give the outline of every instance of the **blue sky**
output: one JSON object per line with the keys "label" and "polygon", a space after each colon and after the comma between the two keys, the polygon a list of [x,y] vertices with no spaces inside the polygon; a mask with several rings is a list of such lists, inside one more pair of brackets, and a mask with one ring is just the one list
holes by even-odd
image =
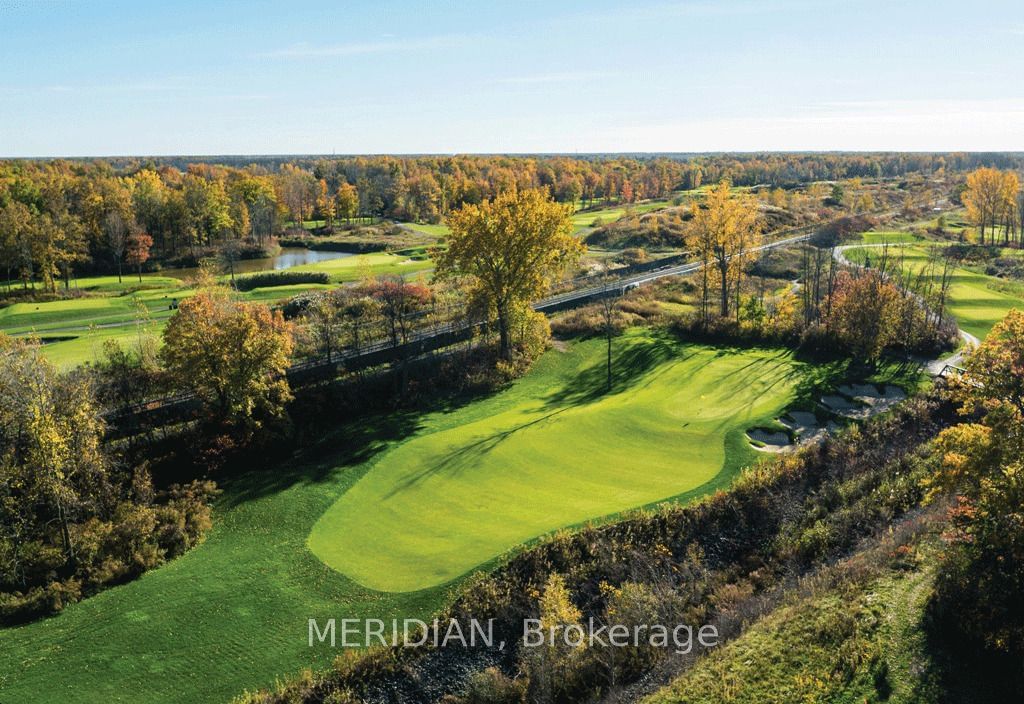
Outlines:
{"label": "blue sky", "polygon": [[845,0],[725,0],[541,2],[415,2],[113,2],[77,0],[0,0],[0,156],[154,154],[691,151],[786,149],[1024,150],[1024,13],[1018,0]]}

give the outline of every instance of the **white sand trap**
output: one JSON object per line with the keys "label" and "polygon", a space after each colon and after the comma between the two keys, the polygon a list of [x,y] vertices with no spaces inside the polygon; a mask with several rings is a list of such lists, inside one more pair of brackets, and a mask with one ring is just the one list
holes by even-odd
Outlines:
{"label": "white sand trap", "polygon": [[792,411],[778,420],[794,432],[800,440],[813,436],[820,431],[820,427],[817,421],[815,414],[805,411]]}
{"label": "white sand trap", "polygon": [[747,431],[747,435],[755,449],[770,452],[779,452],[788,449],[791,445],[789,437],[785,432],[771,432],[761,429],[752,429]]}
{"label": "white sand trap", "polygon": [[[886,385],[881,394],[874,385],[866,384],[840,386],[838,391],[845,396],[830,395],[822,397],[822,404],[838,415],[854,419],[864,419],[888,410],[907,397],[905,392],[899,387],[892,385]],[[852,403],[844,396],[854,397]]]}

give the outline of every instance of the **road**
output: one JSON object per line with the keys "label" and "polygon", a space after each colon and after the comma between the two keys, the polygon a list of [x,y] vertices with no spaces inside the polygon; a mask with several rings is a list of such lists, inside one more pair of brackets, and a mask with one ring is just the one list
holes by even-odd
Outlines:
{"label": "road", "polygon": [[[285,374],[291,379],[313,376],[321,377],[334,375],[338,368],[349,369],[365,368],[401,357],[408,358],[442,348],[470,338],[474,332],[485,325],[480,322],[457,322],[413,332],[406,344],[396,348],[387,340],[378,340],[363,346],[358,350],[345,350],[336,355],[332,361],[317,360],[298,363],[289,367]],[[583,285],[570,291],[546,297],[532,305],[538,312],[554,312],[604,297],[620,295],[626,291],[666,277],[685,275],[700,271],[702,262],[690,262],[626,276],[610,281],[586,285],[586,278],[579,280]],[[107,414],[110,420],[138,415],[163,414],[195,406],[196,398],[194,394],[187,392],[118,409]],[[756,247],[753,251],[761,252],[807,240],[813,233],[806,233],[777,240]]]}

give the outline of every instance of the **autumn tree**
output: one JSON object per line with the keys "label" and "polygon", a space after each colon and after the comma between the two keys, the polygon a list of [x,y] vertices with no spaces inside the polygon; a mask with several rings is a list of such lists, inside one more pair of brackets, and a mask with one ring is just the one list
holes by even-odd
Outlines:
{"label": "autumn tree", "polygon": [[868,364],[876,362],[885,348],[896,341],[901,307],[901,296],[897,288],[878,271],[869,271],[856,275],[842,271],[838,276],[834,291],[828,306],[830,313],[829,328],[857,359]]}
{"label": "autumn tree", "polygon": [[971,420],[942,431],[935,444],[936,472],[928,480],[931,497],[952,493],[957,497],[958,508],[951,513],[953,530],[947,532],[951,540],[940,559],[930,611],[935,623],[973,655],[982,653],[997,666],[1009,666],[1021,685],[1020,661],[1024,654],[1024,607],[1019,596],[1024,592],[1024,314],[1013,309],[966,359],[963,377],[952,380],[952,390]]}
{"label": "autumn tree", "polygon": [[1015,172],[985,167],[976,170],[967,175],[966,189],[963,194],[962,199],[967,209],[968,216],[973,224],[979,229],[980,244],[985,244],[986,229],[990,230],[993,243],[1000,224],[1008,224],[1016,219],[1009,215],[1015,212],[1017,195],[1020,189],[1019,178]]}
{"label": "autumn tree", "polygon": [[308,306],[306,312],[306,320],[317,351],[325,358],[328,364],[333,363],[335,353],[340,344],[343,322],[343,316],[336,291],[323,291],[317,293]]}
{"label": "autumn tree", "polygon": [[707,322],[709,293],[711,285],[717,284],[719,291],[719,315],[726,319],[730,313],[730,298],[738,299],[746,266],[756,254],[756,249],[760,242],[761,230],[760,216],[756,202],[748,196],[733,195],[728,182],[724,181],[709,189],[704,204],[694,204],[691,209],[690,243],[703,264],[702,281],[702,316]]}
{"label": "autumn tree", "polygon": [[[38,524],[50,523],[57,527],[61,552],[65,561],[74,564],[76,547],[71,527],[77,517],[94,509],[107,478],[108,463],[101,449],[104,425],[87,380],[81,376],[61,376],[41,355],[37,344],[16,340],[0,334],[0,490],[0,497],[14,492],[23,499],[20,519]],[[14,540],[13,551],[18,552],[19,542]],[[26,533],[34,526],[22,525]]]}
{"label": "autumn tree", "polygon": [[135,267],[140,283],[142,280],[142,267],[149,258],[151,248],[153,244],[153,238],[148,234],[137,227],[130,235],[127,243],[126,252],[126,260],[128,264]]}
{"label": "autumn tree", "polygon": [[170,318],[163,334],[164,344],[160,352],[160,358],[173,379],[199,396],[210,410],[216,420],[258,426],[262,418],[280,417],[291,395],[285,374],[293,344],[290,329],[279,311],[271,312],[265,305],[240,303],[231,299],[225,291],[212,288],[201,291],[182,301],[176,314]]}
{"label": "autumn tree", "polygon": [[448,249],[437,254],[436,274],[439,279],[465,277],[469,279],[472,294],[484,301],[498,325],[501,357],[508,359],[512,352],[513,321],[516,317],[525,318],[532,302],[542,296],[556,277],[577,260],[584,250],[582,243],[573,236],[569,207],[554,203],[548,194],[539,190],[506,191],[481,205],[467,204],[450,216],[447,222],[451,230]]}
{"label": "autumn tree", "polygon": [[339,187],[336,195],[337,215],[344,218],[349,221],[357,215],[359,206],[359,197],[355,186],[347,182],[343,182]]}
{"label": "autumn tree", "polygon": [[117,210],[111,210],[105,217],[103,223],[103,229],[110,253],[117,266],[118,283],[122,282],[122,267],[130,229],[130,224],[123,213]]}
{"label": "autumn tree", "polygon": [[413,329],[413,315],[423,311],[433,295],[428,287],[418,283],[408,282],[400,276],[384,276],[366,286],[367,294],[378,303],[380,313],[384,319],[386,331],[392,346],[396,348],[408,343]]}
{"label": "autumn tree", "polygon": [[316,207],[319,215],[325,222],[325,226],[329,228],[333,227],[336,210],[336,202],[334,198],[329,195],[327,183],[324,179],[320,179],[317,184],[317,188]]}
{"label": "autumn tree", "polygon": [[[28,207],[16,200],[0,206],[0,254],[4,263],[8,292],[15,272],[26,286],[31,273],[31,234],[32,214]],[[27,265],[29,271],[25,270]]]}

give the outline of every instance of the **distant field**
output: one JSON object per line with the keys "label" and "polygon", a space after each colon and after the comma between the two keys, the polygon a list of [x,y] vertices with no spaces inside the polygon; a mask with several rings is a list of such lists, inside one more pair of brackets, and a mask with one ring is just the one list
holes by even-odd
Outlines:
{"label": "distant field", "polygon": [[[577,210],[572,216],[572,223],[577,233],[590,228],[595,220],[599,218],[603,224],[608,224],[624,216],[628,210],[625,205],[613,204],[608,206],[593,208],[585,211]],[[408,228],[437,237],[443,237],[450,234],[450,229],[444,224],[402,223]],[[647,201],[634,204],[630,209],[637,214],[641,214],[666,207],[672,203],[669,199]]]}
{"label": "distant field", "polygon": [[670,206],[672,200],[666,199],[637,203],[628,208],[624,205],[615,205],[598,209],[589,209],[585,211],[577,211],[572,217],[572,222],[577,233],[592,228],[594,221],[599,219],[603,226],[622,218],[629,210],[638,215]]}
{"label": "distant field", "polygon": [[742,435],[749,427],[772,420],[791,400],[805,373],[789,352],[777,350],[729,351],[699,346],[684,346],[635,331],[616,342],[618,378],[614,394],[602,395],[603,371],[599,342],[579,344],[567,353],[549,353],[527,379],[494,398],[454,412],[426,418],[416,437],[380,457],[366,475],[325,513],[310,533],[309,546],[322,560],[362,585],[384,591],[415,591],[448,582],[522,542],[559,528],[689,492],[705,491],[728,480],[753,454]]}
{"label": "distant field", "polygon": [[[955,272],[949,295],[949,311],[956,318],[963,329],[980,338],[984,338],[994,325],[1012,309],[1024,310],[1024,283],[1008,281],[959,267]],[[915,271],[920,271],[927,262],[928,244],[914,244],[903,247],[905,265]],[[851,249],[846,254],[853,261],[863,262],[866,255],[878,257],[878,248],[872,249]],[[890,256],[897,255],[894,249]]]}
{"label": "distant field", "polygon": [[[173,314],[172,303],[193,295],[194,290],[178,279],[159,275],[143,275],[141,284],[136,276],[125,276],[120,284],[116,276],[88,277],[73,282],[73,288],[95,295],[47,302],[16,303],[0,309],[0,332],[15,335],[33,333],[47,343],[43,348],[43,355],[62,368],[68,368],[96,359],[105,340],[114,339],[127,343],[137,338],[140,332],[159,335],[168,318]],[[327,272],[334,284],[356,281],[362,277],[389,274],[416,277],[432,267],[432,262],[404,253],[373,253],[317,262],[288,270]],[[273,304],[305,291],[332,287],[318,284],[296,284],[284,286],[259,288],[237,295],[242,300]]]}
{"label": "distant field", "polygon": [[861,241],[865,244],[870,244],[872,245],[890,243],[888,244],[909,243],[921,241],[922,237],[906,231],[869,231],[861,234]]}

